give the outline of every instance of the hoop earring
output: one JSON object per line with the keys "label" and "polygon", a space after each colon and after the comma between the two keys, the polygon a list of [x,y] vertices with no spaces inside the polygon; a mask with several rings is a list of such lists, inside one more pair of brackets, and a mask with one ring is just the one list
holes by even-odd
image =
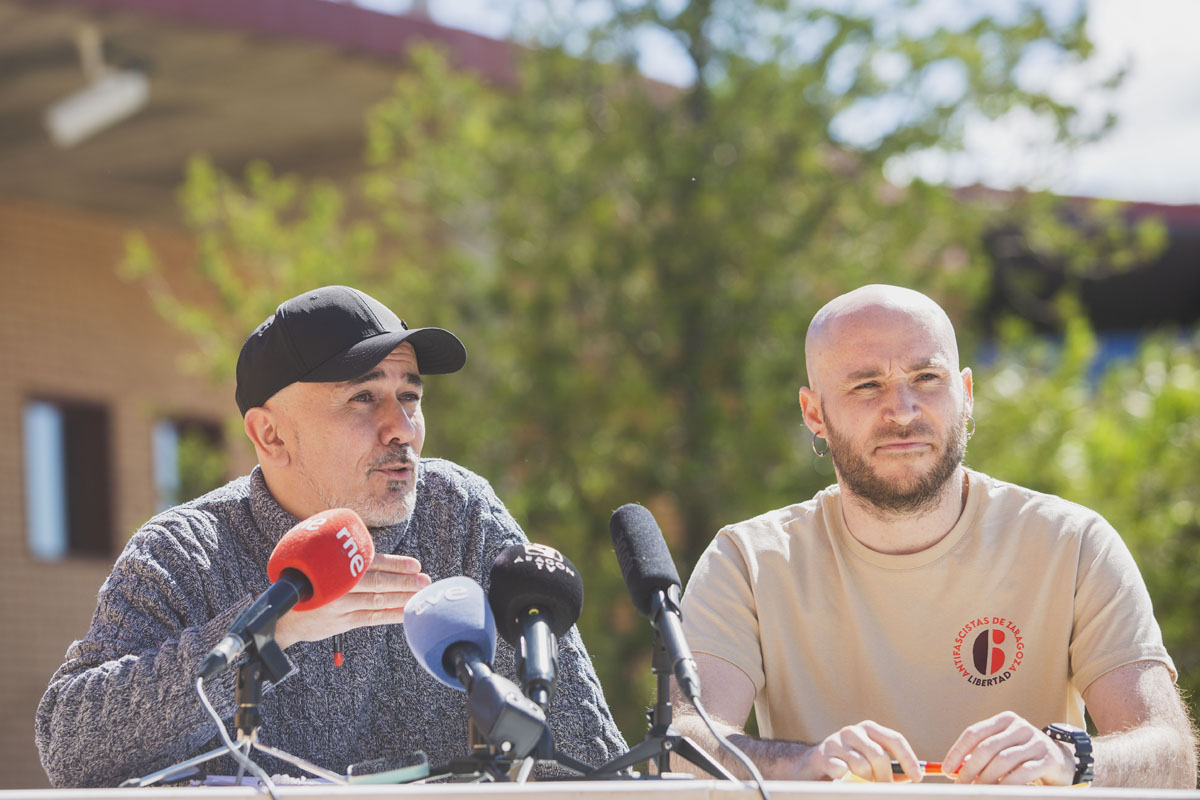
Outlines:
{"label": "hoop earring", "polygon": [[817,434],[813,433],[811,447],[816,456],[823,457],[827,454],[829,450],[828,442],[827,440],[822,450],[817,450]]}
{"label": "hoop earring", "polygon": [[973,436],[975,432],[976,426],[975,420],[972,415],[968,415],[967,422],[969,424],[969,428],[966,433],[966,440],[970,440]]}

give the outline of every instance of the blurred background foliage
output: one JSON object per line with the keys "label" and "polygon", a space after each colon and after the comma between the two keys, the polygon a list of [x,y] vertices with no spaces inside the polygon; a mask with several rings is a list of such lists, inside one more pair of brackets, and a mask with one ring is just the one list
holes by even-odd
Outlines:
{"label": "blurred background foliage", "polygon": [[[192,163],[180,198],[197,245],[193,271],[214,289],[219,303],[196,304],[169,286],[144,238],[131,237],[123,274],[144,282],[162,314],[194,337],[194,366],[228,379],[244,337],[284,299],[323,283],[353,284],[388,304],[412,325],[446,326],[464,338],[471,357],[463,373],[428,382],[426,455],[449,457],[488,477],[532,540],[557,546],[582,569],[587,595],[581,628],[626,738],[640,741],[653,688],[650,627],[633,612],[611,549],[607,518],[623,502],[643,502],[657,515],[684,577],[719,527],[810,496],[834,479],[827,460],[814,459],[796,400],[805,378],[802,339],[813,312],[838,293],[868,282],[899,283],[931,294],[955,320],[966,365],[985,343],[990,363],[977,368],[978,430],[967,456],[976,468],[1098,508],[1122,531],[1146,572],[1168,642],[1189,687],[1200,681],[1197,506],[1188,486],[1199,434],[1200,375],[1194,343],[1166,334],[1149,342],[1137,360],[1095,375],[1087,325],[1067,309],[1057,319],[1065,338],[1039,340],[1016,324],[990,340],[978,321],[993,279],[983,244],[990,230],[1018,231],[1024,243],[1069,276],[1129,266],[1162,242],[1153,224],[1130,231],[1106,204],[1087,216],[1058,214],[1055,198],[1033,193],[972,192],[886,178],[887,166],[903,154],[959,147],[964,119],[1024,109],[1049,120],[1064,143],[1101,136],[1112,120],[1087,118],[1019,78],[1027,54],[1053,52],[1062,65],[1082,63],[1090,54],[1082,12],[1055,26],[1035,5],[1006,6],[1003,19],[980,15],[955,25],[931,25],[916,1],[883,16],[855,15],[834,4],[694,1],[669,14],[657,3],[628,0],[590,26],[587,15],[546,15],[515,85],[494,86],[453,70],[438,52],[416,49],[391,98],[369,112],[361,185],[305,184],[259,163],[233,178],[200,157]],[[698,76],[686,89],[656,84],[637,72],[638,48],[649,32],[681,42]]]}

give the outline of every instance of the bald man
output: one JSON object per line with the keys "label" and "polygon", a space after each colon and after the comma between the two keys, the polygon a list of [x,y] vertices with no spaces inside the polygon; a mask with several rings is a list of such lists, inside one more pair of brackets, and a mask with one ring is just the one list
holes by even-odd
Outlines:
{"label": "bald man", "polygon": [[[1181,787],[1196,786],[1196,742],[1143,580],[1117,532],[1098,514],[1075,504],[997,480],[962,465],[967,442],[974,431],[972,373],[960,367],[953,325],[940,307],[920,292],[872,284],[838,297],[816,313],[805,346],[809,385],[800,389],[800,403],[817,455],[832,458],[837,482],[813,498],[723,529],[700,559],[683,598],[683,619],[704,689],[701,703],[769,778],[792,780],[856,778],[879,781],[922,779],[920,760],[937,760],[962,783],[1081,783]],[[679,728],[736,770],[692,710],[678,695]],[[750,738],[742,729],[753,705],[762,739]],[[1095,739],[1083,731],[1085,706],[1095,724]]]}

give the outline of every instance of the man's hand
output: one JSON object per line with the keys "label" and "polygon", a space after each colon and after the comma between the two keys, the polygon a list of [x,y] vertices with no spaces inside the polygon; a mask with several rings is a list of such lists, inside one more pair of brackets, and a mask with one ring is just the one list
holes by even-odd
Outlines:
{"label": "man's hand", "polygon": [[917,758],[910,745],[902,734],[871,721],[866,721],[840,729],[810,749],[800,765],[801,779],[840,779],[848,773],[867,781],[888,782],[896,780],[891,767],[893,759],[899,763],[905,775],[913,781],[920,781],[923,775]]}
{"label": "man's hand", "polygon": [[954,778],[961,783],[994,784],[1026,784],[1036,782],[1049,785],[1069,785],[1074,777],[1076,766],[1074,757],[1064,744],[1056,742],[1029,722],[1011,711],[1006,711],[968,727],[959,737],[943,760],[943,774],[957,773]]}
{"label": "man's hand", "polygon": [[[923,775],[912,747],[901,734],[871,721],[845,727],[814,745],[791,741],[757,739],[746,735],[743,727],[755,698],[755,687],[746,673],[728,661],[706,653],[695,653],[695,662],[705,691],[702,699],[715,725],[755,762],[765,778],[773,780],[832,780],[851,774],[866,780],[890,782],[903,778],[892,773],[892,760],[897,761],[908,779],[919,782]],[[736,775],[748,777],[745,768],[722,748],[673,683],[672,700],[677,710],[675,723],[679,730],[716,758]],[[692,764],[673,754],[671,768],[703,776]]]}
{"label": "man's hand", "polygon": [[362,579],[344,596],[321,607],[306,611],[293,611],[281,617],[277,625],[275,638],[278,644],[285,649],[297,641],[318,641],[355,628],[399,623],[403,621],[404,607],[414,594],[432,582],[430,576],[420,571],[421,567],[419,560],[407,556],[376,553]]}

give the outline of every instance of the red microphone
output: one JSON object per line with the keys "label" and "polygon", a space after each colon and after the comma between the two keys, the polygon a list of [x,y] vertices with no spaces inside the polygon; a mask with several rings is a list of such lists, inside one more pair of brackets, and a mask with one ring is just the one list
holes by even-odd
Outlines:
{"label": "red microphone", "polygon": [[267,571],[272,584],[231,626],[230,631],[202,662],[197,674],[206,681],[221,672],[244,650],[257,634],[273,634],[274,625],[282,615],[293,608],[307,610],[322,606],[346,594],[360,581],[374,555],[374,543],[362,519],[351,509],[339,508],[318,513],[299,523],[280,538],[269,560]]}
{"label": "red microphone", "polygon": [[294,607],[301,611],[320,607],[344,595],[358,583],[374,556],[374,542],[358,513],[346,508],[335,508],[317,514],[299,523],[280,538],[268,562],[267,575],[273,583],[279,580],[286,570],[293,569],[305,575],[310,583],[310,590]]}

